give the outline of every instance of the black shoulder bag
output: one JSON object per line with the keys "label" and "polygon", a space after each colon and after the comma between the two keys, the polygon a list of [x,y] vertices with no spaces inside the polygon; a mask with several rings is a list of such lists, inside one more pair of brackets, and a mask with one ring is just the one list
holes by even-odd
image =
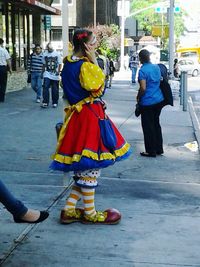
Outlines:
{"label": "black shoulder bag", "polygon": [[160,84],[160,88],[163,94],[164,100],[164,105],[169,105],[173,106],[173,98],[172,91],[170,85],[167,80],[163,79],[164,80],[161,80]]}

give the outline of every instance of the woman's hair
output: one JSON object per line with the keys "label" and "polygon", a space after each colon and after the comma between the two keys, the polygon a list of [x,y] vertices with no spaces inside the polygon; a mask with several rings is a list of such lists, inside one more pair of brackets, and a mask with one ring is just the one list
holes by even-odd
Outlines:
{"label": "woman's hair", "polygon": [[144,64],[142,63],[146,63],[150,62],[150,52],[148,50],[144,49],[142,49],[139,53],[139,58],[141,63]]}
{"label": "woman's hair", "polygon": [[88,42],[93,33],[91,33],[93,32],[85,29],[79,29],[75,31],[73,38],[74,51],[75,53],[81,50],[85,55],[85,46],[84,44]]}

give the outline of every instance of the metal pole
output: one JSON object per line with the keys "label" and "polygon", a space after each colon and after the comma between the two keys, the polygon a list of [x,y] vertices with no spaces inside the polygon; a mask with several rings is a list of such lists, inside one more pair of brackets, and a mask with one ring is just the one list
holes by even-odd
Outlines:
{"label": "metal pole", "polygon": [[180,81],[180,105],[183,105],[183,91],[184,81],[183,76],[184,78],[183,73],[184,72],[181,72]]}
{"label": "metal pole", "polygon": [[94,0],[94,28],[96,28],[96,0]]}
{"label": "metal pole", "polygon": [[182,72],[183,78],[183,111],[187,111],[188,97],[187,90],[188,92],[187,87],[188,87],[187,80],[187,72],[185,71]]}
{"label": "metal pole", "polygon": [[173,78],[174,76],[173,71],[174,55],[174,4],[175,0],[170,0],[169,17],[169,65],[170,77]]}
{"label": "metal pole", "polygon": [[63,49],[63,57],[67,56],[68,55],[69,33],[68,16],[68,0],[62,0],[62,33]]}
{"label": "metal pole", "polygon": [[121,1],[122,7],[121,5],[122,10],[121,23],[121,49],[120,64],[120,70],[123,71],[124,69],[124,39],[125,23],[125,0],[123,0]]}

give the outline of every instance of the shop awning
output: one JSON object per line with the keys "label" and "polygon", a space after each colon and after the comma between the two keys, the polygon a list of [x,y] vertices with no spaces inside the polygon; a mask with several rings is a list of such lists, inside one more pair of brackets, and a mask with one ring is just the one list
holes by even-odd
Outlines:
{"label": "shop awning", "polygon": [[14,2],[16,6],[19,6],[20,8],[27,9],[30,13],[34,13],[36,12],[42,15],[50,14],[51,15],[61,15],[61,11],[60,10],[41,2],[42,1],[32,0],[19,0],[15,1],[9,1],[10,3]]}

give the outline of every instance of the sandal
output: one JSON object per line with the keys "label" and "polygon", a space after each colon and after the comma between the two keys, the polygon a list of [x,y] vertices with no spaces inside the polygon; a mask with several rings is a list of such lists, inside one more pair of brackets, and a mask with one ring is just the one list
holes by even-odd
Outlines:
{"label": "sandal", "polygon": [[104,211],[96,211],[96,214],[93,216],[88,215],[84,215],[82,221],[80,221],[84,224],[110,224],[108,225],[114,224],[118,224],[121,219],[121,215],[119,211],[115,209],[108,209]]}
{"label": "sandal", "polygon": [[69,224],[74,222],[78,222],[81,221],[84,214],[84,210],[80,208],[75,208],[77,209],[61,210],[60,219],[60,223],[63,224]]}

